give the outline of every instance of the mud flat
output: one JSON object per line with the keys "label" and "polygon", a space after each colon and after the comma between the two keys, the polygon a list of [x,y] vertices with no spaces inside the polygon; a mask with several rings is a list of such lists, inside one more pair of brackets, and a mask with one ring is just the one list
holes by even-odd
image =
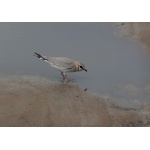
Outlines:
{"label": "mud flat", "polygon": [[121,34],[128,37],[132,38],[138,41],[143,44],[143,49],[144,47],[145,51],[149,52],[150,55],[150,23],[148,22],[142,22],[138,23],[136,22],[132,23],[128,22],[129,23],[118,23],[117,26],[118,24],[121,28]]}
{"label": "mud flat", "polygon": [[32,76],[1,76],[0,79],[0,126],[15,126],[20,127],[28,126],[28,127],[32,126],[36,127],[38,126],[43,127],[47,126],[48,127],[52,126],[55,127],[60,126],[58,127],[83,126],[91,126],[89,127],[98,126],[150,126],[150,104],[143,105],[139,110],[134,109],[122,108],[111,102],[111,100],[91,93],[82,89],[77,85],[72,83],[66,84],[59,82],[54,82],[42,77]]}

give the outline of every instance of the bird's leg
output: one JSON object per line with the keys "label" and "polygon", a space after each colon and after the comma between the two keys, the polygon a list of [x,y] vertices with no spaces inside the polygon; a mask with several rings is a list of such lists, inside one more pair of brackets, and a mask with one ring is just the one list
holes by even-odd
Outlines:
{"label": "bird's leg", "polygon": [[67,82],[69,82],[69,78],[65,73],[65,77],[67,80]]}
{"label": "bird's leg", "polygon": [[68,83],[69,81],[69,77],[63,72],[61,72],[62,77],[63,75],[63,80],[67,79]]}
{"label": "bird's leg", "polygon": [[65,80],[65,73],[63,72],[61,72],[62,77],[63,75],[63,80]]}

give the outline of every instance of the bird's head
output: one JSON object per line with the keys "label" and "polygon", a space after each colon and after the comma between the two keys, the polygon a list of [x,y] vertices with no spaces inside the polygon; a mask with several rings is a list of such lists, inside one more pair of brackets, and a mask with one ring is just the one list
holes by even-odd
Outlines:
{"label": "bird's head", "polygon": [[84,65],[85,64],[81,63],[78,61],[77,63],[76,61],[77,71],[82,71],[83,70],[87,72],[87,70]]}

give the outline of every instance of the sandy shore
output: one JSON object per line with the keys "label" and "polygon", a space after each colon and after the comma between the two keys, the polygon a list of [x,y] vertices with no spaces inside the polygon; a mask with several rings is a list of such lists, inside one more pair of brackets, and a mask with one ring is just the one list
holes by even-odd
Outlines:
{"label": "sandy shore", "polygon": [[133,22],[135,23],[131,23],[127,22],[129,23],[117,23],[118,26],[120,26],[121,32],[121,34],[130,38],[132,38],[136,40],[142,44],[143,45],[143,49],[149,53],[150,55],[150,23],[146,22],[144,23],[140,22],[142,23]]}
{"label": "sandy shore", "polygon": [[150,105],[147,105],[139,110],[129,109],[125,108],[121,108],[114,104],[110,100],[85,91],[76,85],[70,83],[66,84],[59,82],[52,82],[45,78],[33,76],[8,76],[6,77],[0,77],[0,126],[54,126],[52,127],[61,126],[92,126],[90,127],[97,126],[150,126],[150,115],[149,108],[150,110]]}

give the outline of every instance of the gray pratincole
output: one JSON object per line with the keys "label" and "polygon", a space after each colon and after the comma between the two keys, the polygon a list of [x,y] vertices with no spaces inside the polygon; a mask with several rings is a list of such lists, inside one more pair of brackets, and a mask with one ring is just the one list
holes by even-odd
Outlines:
{"label": "gray pratincole", "polygon": [[35,54],[38,58],[43,60],[47,62],[54,68],[60,71],[62,76],[63,76],[64,81],[66,78],[69,82],[69,78],[66,74],[66,72],[74,72],[81,71],[83,70],[87,72],[87,70],[84,65],[84,64],[79,61],[75,61],[71,59],[63,57],[55,57],[43,56],[35,52]]}

